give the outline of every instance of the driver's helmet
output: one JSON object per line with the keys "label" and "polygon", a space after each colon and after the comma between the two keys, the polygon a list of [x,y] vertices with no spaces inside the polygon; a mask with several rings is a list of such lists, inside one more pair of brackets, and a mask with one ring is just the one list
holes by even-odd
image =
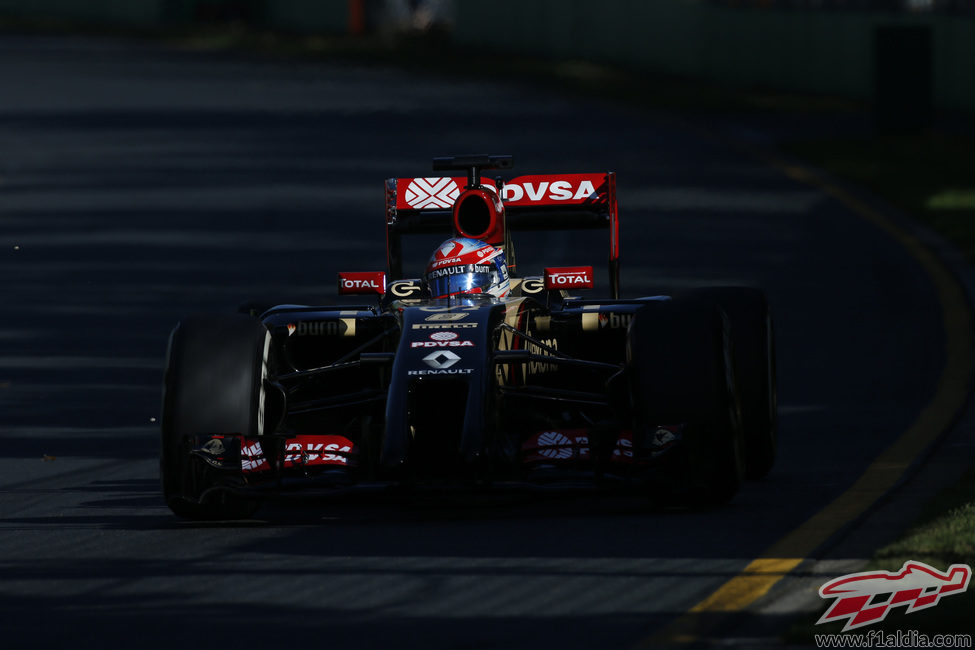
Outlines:
{"label": "driver's helmet", "polygon": [[427,265],[424,276],[431,298],[446,298],[461,294],[489,294],[498,298],[504,298],[509,292],[510,284],[503,251],[483,241],[469,238],[458,237],[447,240],[435,250]]}

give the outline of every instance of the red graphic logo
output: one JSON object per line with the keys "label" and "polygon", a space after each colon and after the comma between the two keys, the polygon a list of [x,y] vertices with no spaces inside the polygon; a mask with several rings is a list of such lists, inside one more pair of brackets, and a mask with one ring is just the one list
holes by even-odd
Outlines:
{"label": "red graphic logo", "polygon": [[[333,465],[347,466],[356,453],[354,443],[344,436],[330,435],[300,435],[285,441],[285,456],[283,465],[285,469],[300,466]],[[267,471],[271,469],[261,446],[261,442],[253,438],[244,438],[241,445],[241,453],[242,469],[243,473]]]}
{"label": "red graphic logo", "polygon": [[340,295],[363,295],[374,294],[383,295],[386,290],[386,276],[385,272],[340,272],[338,275],[338,291]]}
{"label": "red graphic logo", "polygon": [[352,452],[353,446],[352,441],[342,436],[330,435],[306,435],[287,440],[285,446],[286,455],[284,461],[284,468],[300,465],[347,465],[349,456]]}
{"label": "red graphic logo", "polygon": [[574,449],[575,443],[570,439],[559,432],[554,431],[540,433],[537,438],[537,453],[545,458],[554,459],[565,459],[572,458],[575,453]]}
{"label": "red graphic logo", "polygon": [[544,281],[546,290],[552,290],[576,288],[593,288],[594,284],[592,267],[560,267],[556,268],[544,268]]}
{"label": "red graphic logo", "polygon": [[971,576],[971,567],[963,564],[952,564],[945,574],[921,562],[909,561],[896,573],[881,571],[856,573],[837,578],[822,585],[818,593],[823,599],[836,598],[835,602],[816,623],[821,624],[848,619],[842,631],[846,631],[882,621],[893,607],[907,606],[906,614],[936,606],[943,596],[966,592]]}
{"label": "red graphic logo", "polygon": [[414,178],[407,188],[405,194],[405,199],[409,206],[416,209],[447,209],[452,207],[460,191],[456,183],[450,177],[436,177],[432,178]]}
{"label": "red graphic logo", "polygon": [[505,204],[532,205],[580,204],[600,199],[600,187],[605,181],[605,176],[597,174],[565,174],[563,175],[536,175],[522,176],[511,179],[504,185],[501,191],[502,198]]}
{"label": "red graphic logo", "polygon": [[411,348],[422,348],[465,347],[474,347],[474,342],[467,340],[451,340],[447,341],[441,340],[435,340],[431,341],[417,341],[411,342]]}

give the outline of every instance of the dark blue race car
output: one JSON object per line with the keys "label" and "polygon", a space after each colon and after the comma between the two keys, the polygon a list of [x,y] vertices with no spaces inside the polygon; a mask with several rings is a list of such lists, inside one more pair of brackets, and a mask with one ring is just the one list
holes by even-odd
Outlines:
{"label": "dark blue race car", "polygon": [[[248,305],[238,314],[199,315],[183,319],[172,332],[165,375],[161,437],[162,492],[174,514],[195,520],[251,517],[263,499],[366,489],[587,485],[637,491],[660,503],[717,504],[732,499],[744,477],[762,477],[772,468],[776,448],[776,403],[773,332],[767,299],[760,289],[741,287],[717,287],[629,299],[620,299],[619,224],[614,173],[538,175],[488,179],[481,171],[511,169],[510,155],[435,158],[434,171],[466,171],[466,175],[386,180],[387,270],[338,273],[338,293],[370,297],[366,305]],[[542,276],[519,277],[511,235],[520,229],[609,229],[609,298],[582,299],[579,292],[595,287],[591,266],[546,268]],[[401,237],[416,232],[442,232],[446,239],[434,252],[421,278],[403,278]]]}

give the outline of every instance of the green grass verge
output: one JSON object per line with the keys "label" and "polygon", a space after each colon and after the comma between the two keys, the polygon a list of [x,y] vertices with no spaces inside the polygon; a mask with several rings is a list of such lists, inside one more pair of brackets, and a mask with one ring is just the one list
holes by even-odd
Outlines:
{"label": "green grass verge", "polygon": [[871,568],[898,568],[907,560],[913,559],[944,568],[953,563],[975,564],[975,473],[972,469],[958,483],[941,492],[928,503],[919,518],[902,538],[878,550]]}
{"label": "green grass verge", "polygon": [[950,240],[962,251],[969,263],[975,263],[975,137],[969,134],[933,131],[916,135],[883,136],[855,139],[794,142],[786,147],[789,152],[837,176],[851,181],[869,190],[924,223]]}

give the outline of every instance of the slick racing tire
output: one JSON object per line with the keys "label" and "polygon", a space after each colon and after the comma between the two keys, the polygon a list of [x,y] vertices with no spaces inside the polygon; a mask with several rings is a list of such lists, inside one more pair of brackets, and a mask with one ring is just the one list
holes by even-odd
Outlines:
{"label": "slick racing tire", "polygon": [[774,334],[772,318],[766,296],[762,290],[742,287],[719,287],[691,291],[687,295],[693,299],[713,301],[720,305],[731,321],[732,341],[736,366],[735,375],[737,379],[745,447],[746,478],[759,479],[766,476],[774,464],[777,451],[777,400]]}
{"label": "slick racing tire", "polygon": [[233,487],[241,481],[239,473],[215,471],[202,460],[190,453],[195,435],[234,433],[253,436],[264,434],[265,380],[267,376],[270,335],[264,324],[253,318],[240,315],[208,315],[186,318],[171,333],[164,380],[160,459],[160,471],[163,495],[170,509],[180,517],[198,520],[218,520],[246,518],[252,516],[260,505],[259,501],[242,498],[227,490],[210,488]]}
{"label": "slick racing tire", "polygon": [[679,453],[661,457],[658,473],[666,479],[652,485],[652,496],[672,504],[710,506],[725,504],[737,493],[744,477],[744,451],[729,320],[716,303],[706,298],[653,302],[637,312],[629,328],[627,356],[634,421],[634,443],[650,440],[658,426],[684,424]]}

